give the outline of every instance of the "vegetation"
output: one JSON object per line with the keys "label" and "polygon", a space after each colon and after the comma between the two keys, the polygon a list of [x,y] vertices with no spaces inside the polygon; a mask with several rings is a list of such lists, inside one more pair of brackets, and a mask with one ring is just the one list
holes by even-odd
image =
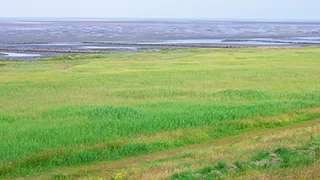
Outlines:
{"label": "vegetation", "polygon": [[[108,162],[101,164],[88,166],[84,168],[80,168],[66,169],[57,173],[53,173],[41,177],[53,177],[53,179],[79,179],[83,180],[98,179],[201,179],[271,179],[315,179],[319,176],[320,164],[319,158],[317,154],[320,146],[320,125],[319,120],[305,122],[287,126],[244,133],[235,137],[229,137],[203,144],[181,148],[174,153],[166,152],[143,156],[133,163],[130,159],[117,162]],[[129,164],[127,167],[119,166],[119,164]],[[154,159],[148,162],[143,159]],[[313,109],[313,111],[320,111],[320,109]]]}
{"label": "vegetation", "polygon": [[64,57],[58,57],[36,62],[6,61],[4,66],[0,66],[1,81],[0,86],[0,127],[0,177],[9,178],[47,171],[53,168],[86,164],[99,161],[112,160],[180,147],[239,134],[245,131],[276,127],[313,119],[320,117],[320,113],[309,109],[320,107],[320,48],[273,49],[254,48],[252,49],[200,49],[166,50],[157,52],[124,53],[101,55],[79,55]]}
{"label": "vegetation", "polygon": [[174,180],[183,179],[181,180],[192,179],[216,179],[235,178],[246,174],[252,171],[264,171],[267,169],[280,169],[296,167],[310,167],[313,163],[320,164],[320,137],[317,137],[317,140],[312,140],[308,146],[306,147],[296,149],[280,148],[277,149],[272,152],[264,151],[255,152],[255,155],[245,162],[239,162],[229,163],[222,161],[217,163],[213,166],[207,166],[203,168],[199,169],[195,171],[187,171],[179,173],[172,175],[170,179]]}

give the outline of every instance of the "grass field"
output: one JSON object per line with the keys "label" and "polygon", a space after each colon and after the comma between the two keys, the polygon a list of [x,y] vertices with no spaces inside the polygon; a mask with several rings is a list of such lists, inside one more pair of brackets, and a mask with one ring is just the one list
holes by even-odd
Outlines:
{"label": "grass field", "polygon": [[54,173],[50,176],[41,176],[44,177],[53,177],[53,179],[79,179],[83,180],[102,179],[188,179],[268,179],[272,180],[277,179],[316,179],[319,177],[320,163],[320,159],[319,155],[320,151],[320,119],[305,123],[300,123],[279,128],[267,129],[246,133],[233,137],[226,138],[199,145],[181,148],[174,153],[168,152],[150,155],[139,158],[152,160],[147,162],[141,161],[132,163],[131,159],[122,161],[123,166],[114,167],[115,163],[111,162],[100,165],[95,165],[84,168],[77,168],[61,170],[59,173]]}
{"label": "grass field", "polygon": [[320,48],[247,48],[239,49],[199,49],[165,50],[156,52],[123,53],[100,55],[78,55],[52,58],[37,62],[3,61],[0,65],[0,177],[7,178],[19,177],[49,171],[58,167],[79,166],[96,162],[113,160],[155,152],[240,134],[247,131],[283,126],[320,117],[320,112],[311,110],[320,107]]}

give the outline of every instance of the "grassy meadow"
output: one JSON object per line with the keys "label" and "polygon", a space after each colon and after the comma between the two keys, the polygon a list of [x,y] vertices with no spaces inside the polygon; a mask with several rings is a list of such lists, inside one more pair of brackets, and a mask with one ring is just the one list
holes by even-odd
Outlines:
{"label": "grassy meadow", "polygon": [[247,131],[278,127],[319,118],[320,112],[312,110],[320,107],[320,48],[262,48],[161,50],[157,52],[120,53],[97,55],[76,55],[50,58],[35,62],[17,61],[0,61],[0,178],[12,178],[41,173],[57,168],[78,166],[105,161],[109,161],[166,150],[240,134]]}
{"label": "grassy meadow", "polygon": [[191,180],[202,179],[241,179],[245,180],[250,179],[264,179],[268,180],[281,179],[316,179],[319,177],[320,163],[320,123],[320,119],[312,123],[308,122],[291,125],[278,128],[259,130],[258,134],[255,132],[243,133],[235,137],[229,137],[198,146],[193,146],[183,149],[176,153],[165,156],[161,156],[155,155],[146,157],[154,159],[148,162],[142,162],[133,164],[126,166],[110,169],[110,165],[106,164],[95,166],[87,167],[85,172],[82,168],[70,171],[67,170],[54,174],[51,179],[78,179],[82,180],[105,179],[126,179],[130,180],[141,179],[162,179],[183,180],[187,179]]}

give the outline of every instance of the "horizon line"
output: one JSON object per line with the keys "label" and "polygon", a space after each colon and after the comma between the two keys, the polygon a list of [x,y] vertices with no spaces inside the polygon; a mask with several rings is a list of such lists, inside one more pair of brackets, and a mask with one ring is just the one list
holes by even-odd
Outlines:
{"label": "horizon line", "polygon": [[59,17],[50,16],[36,17],[19,17],[7,16],[9,17],[4,16],[0,16],[0,19],[9,19],[22,20],[26,19],[43,20],[61,20],[65,19],[74,20],[122,20],[132,21],[139,20],[187,20],[208,21],[238,21],[259,22],[260,21],[265,22],[320,22],[320,19],[298,19],[294,18],[290,19],[278,19],[258,18],[193,18],[187,17],[183,18],[179,17],[83,17],[77,16],[71,17],[73,16]]}

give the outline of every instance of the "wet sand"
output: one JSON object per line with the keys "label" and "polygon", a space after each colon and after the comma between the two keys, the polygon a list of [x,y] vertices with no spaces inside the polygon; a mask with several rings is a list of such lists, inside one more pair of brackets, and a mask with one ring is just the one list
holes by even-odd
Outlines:
{"label": "wet sand", "polygon": [[[0,19],[0,51],[9,54],[0,56],[0,59],[8,58],[12,59],[35,58],[35,54],[42,56],[73,53],[106,53],[123,51],[128,52],[151,50],[157,50],[163,48],[221,48],[240,47],[263,46],[285,46],[320,45],[320,22],[235,22],[182,20],[180,21],[169,20],[163,21],[122,21],[98,20],[100,21],[80,20],[39,20],[35,19],[29,20]],[[19,53],[18,55],[9,53]]]}

